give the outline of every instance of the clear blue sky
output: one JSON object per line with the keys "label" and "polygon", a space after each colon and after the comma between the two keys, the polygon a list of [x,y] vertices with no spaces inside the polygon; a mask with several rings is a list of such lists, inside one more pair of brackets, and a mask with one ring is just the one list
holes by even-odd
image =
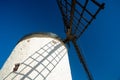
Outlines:
{"label": "clear blue sky", "polygon": [[[14,48],[16,44],[24,35],[35,32],[51,32],[55,33],[62,38],[65,38],[63,24],[60,12],[56,3],[56,0],[0,0],[0,68],[1,68],[7,58],[10,54],[11,52]],[[92,22],[92,23],[86,31],[81,37],[79,40],[79,45],[85,58],[89,68],[95,80],[120,80],[120,19],[120,0],[97,0],[102,2],[106,2],[105,9],[98,14],[97,19]],[[72,44],[69,50],[69,57],[71,66],[72,76],[73,80],[87,80],[86,75],[80,63],[79,62],[73,47]]]}

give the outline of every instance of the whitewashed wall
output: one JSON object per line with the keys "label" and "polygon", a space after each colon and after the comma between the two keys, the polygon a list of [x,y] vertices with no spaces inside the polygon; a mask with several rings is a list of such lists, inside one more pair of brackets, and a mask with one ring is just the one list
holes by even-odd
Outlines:
{"label": "whitewashed wall", "polygon": [[[24,39],[18,43],[7,60],[0,72],[0,80],[34,80],[72,80],[71,75],[70,67],[68,57],[68,53],[66,48],[62,42],[58,39],[44,34],[45,35],[40,34],[36,34],[31,36],[30,36]],[[17,65],[15,68],[15,64],[19,64],[18,68]],[[14,69],[17,68],[16,70]]]}

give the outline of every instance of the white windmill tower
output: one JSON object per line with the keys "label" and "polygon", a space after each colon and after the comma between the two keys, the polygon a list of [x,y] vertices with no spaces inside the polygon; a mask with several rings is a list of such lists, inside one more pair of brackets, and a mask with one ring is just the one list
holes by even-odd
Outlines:
{"label": "white windmill tower", "polygon": [[0,75],[0,80],[72,80],[71,75],[70,67],[68,58],[68,54],[67,49],[61,39],[54,34],[52,33],[34,33],[36,34],[31,34],[24,37],[18,43],[7,60],[2,69]]}

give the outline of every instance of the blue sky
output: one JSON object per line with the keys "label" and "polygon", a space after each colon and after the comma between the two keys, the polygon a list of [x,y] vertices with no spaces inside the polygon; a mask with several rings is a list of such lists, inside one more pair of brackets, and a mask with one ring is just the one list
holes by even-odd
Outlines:
{"label": "blue sky", "polygon": [[[56,3],[56,0],[5,0],[0,0],[0,68],[1,68],[7,58],[8,57],[18,41],[25,35],[30,33],[39,32],[51,32],[55,33],[62,38],[65,38],[63,24],[60,12]],[[98,1],[106,3],[105,8],[105,9],[100,12],[97,17],[88,28],[78,41],[78,43],[86,60],[88,66],[95,80],[120,80],[120,30],[120,14],[120,8],[119,10],[120,4],[119,6],[120,1],[118,0],[98,0]],[[71,45],[69,49],[69,57],[71,66],[72,76],[73,80],[87,80],[87,77],[82,67],[77,58],[76,53],[73,46]]]}

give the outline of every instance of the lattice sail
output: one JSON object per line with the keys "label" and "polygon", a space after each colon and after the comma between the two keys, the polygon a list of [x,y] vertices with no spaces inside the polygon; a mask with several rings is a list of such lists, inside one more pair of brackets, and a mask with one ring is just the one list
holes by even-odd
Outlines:
{"label": "lattice sail", "polygon": [[93,20],[94,18],[95,20],[96,16],[100,11],[100,10],[104,8],[104,3],[101,4],[95,0],[57,0],[58,5],[62,14],[64,24],[65,28],[65,30],[66,34],[69,30],[70,35],[73,35],[77,38],[79,38],[87,28]]}

